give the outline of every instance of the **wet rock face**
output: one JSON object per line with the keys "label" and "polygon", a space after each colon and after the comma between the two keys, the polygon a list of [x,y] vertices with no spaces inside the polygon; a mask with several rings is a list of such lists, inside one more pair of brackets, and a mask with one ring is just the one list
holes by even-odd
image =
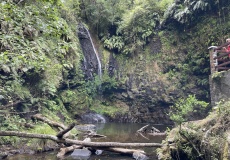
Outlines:
{"label": "wet rock face", "polygon": [[110,121],[121,122],[141,123],[146,123],[163,124],[172,124],[174,123],[170,120],[168,115],[166,114],[169,113],[169,107],[157,106],[150,106],[150,104],[144,103],[146,104],[141,104],[138,100],[127,102],[131,105],[129,108],[129,112],[124,114],[121,113],[117,113],[114,117],[110,119]]}
{"label": "wet rock face", "polygon": [[173,97],[179,95],[177,90],[170,90],[169,92],[167,88],[170,88],[170,84],[164,84],[159,79],[151,78],[151,74],[147,73],[143,71],[135,72],[129,73],[126,79],[125,84],[121,85],[117,89],[118,92],[115,93],[113,98],[116,103],[120,102],[118,101],[125,102],[129,107],[129,112],[125,114],[117,114],[113,121],[124,122],[144,123],[147,122],[161,124],[170,124],[173,122],[169,118],[167,114],[169,109],[169,106],[173,105]]}
{"label": "wet rock face", "polygon": [[[113,118],[110,119],[110,121],[122,122],[143,123],[167,124],[172,124],[172,122],[167,114],[168,112],[169,114],[169,108],[172,104],[173,99],[166,99],[170,96],[171,96],[176,93],[171,93],[167,96],[163,88],[164,88],[162,85],[162,87],[158,84],[156,85],[160,88],[154,92],[151,88],[154,86],[145,87],[134,89],[130,86],[136,86],[134,83],[135,81],[130,82],[130,83],[119,90],[122,92],[118,92],[113,96],[113,100],[117,103],[125,103],[129,108],[129,112],[124,114],[120,113],[116,114]],[[123,107],[125,106],[120,106]]]}
{"label": "wet rock face", "polygon": [[[159,76],[159,72],[163,72],[161,66],[155,62],[153,58],[149,58],[155,54],[159,53],[161,49],[161,43],[159,38],[155,38],[153,42],[150,42],[150,53],[146,54],[139,53],[134,57],[127,60],[127,58],[123,60],[117,59],[111,56],[109,64],[108,72],[111,73],[110,76],[115,76],[121,82],[122,82],[115,92],[112,100],[116,103],[120,102],[125,103],[129,106],[129,112],[125,114],[116,114],[114,121],[125,122],[134,122],[138,123],[143,122],[148,122],[162,124],[162,123],[171,124],[171,121],[167,115],[169,108],[173,103],[174,99],[179,96],[179,90],[172,86],[171,82],[167,81],[167,77],[162,76],[162,77]],[[116,73],[117,75],[113,74]]]}
{"label": "wet rock face", "polygon": [[212,106],[215,106],[216,103],[222,100],[228,100],[230,96],[230,80],[229,82],[230,76],[230,71],[227,71],[223,72],[213,73],[215,74],[214,78],[211,78],[210,76],[210,88],[211,100]]}
{"label": "wet rock face", "polygon": [[[128,103],[129,103],[130,107],[130,112],[132,116],[132,121],[135,122],[143,122],[141,123],[147,122],[161,124],[165,124],[172,123],[167,115],[169,108],[169,106],[173,104],[172,103],[173,100],[169,98],[171,96],[167,95],[167,91],[165,90],[166,86],[165,86],[159,82],[153,83],[149,82],[143,83],[142,82],[141,86],[135,85],[135,80],[130,83],[130,84],[134,86],[139,86],[135,90],[132,87],[127,93],[127,97],[130,99]],[[143,82],[147,80],[143,78]]]}
{"label": "wet rock face", "polygon": [[115,75],[116,70],[119,70],[119,67],[117,62],[113,54],[110,54],[109,60],[109,64],[108,71],[110,77],[116,76]]}
{"label": "wet rock face", "polygon": [[86,28],[85,28],[83,24],[79,24],[77,30],[78,35],[82,50],[84,55],[84,59],[82,63],[82,69],[85,74],[85,78],[91,80],[89,79],[93,79],[93,75],[98,73],[98,63],[97,58],[94,52],[93,45],[91,42],[89,35]]}

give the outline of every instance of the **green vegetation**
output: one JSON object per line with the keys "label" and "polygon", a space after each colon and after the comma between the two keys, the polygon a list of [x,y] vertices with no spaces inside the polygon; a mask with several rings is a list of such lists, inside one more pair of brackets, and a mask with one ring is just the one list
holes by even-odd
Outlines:
{"label": "green vegetation", "polygon": [[172,143],[177,144],[159,149],[158,148],[158,153],[161,157],[161,160],[172,159],[176,159],[179,157],[182,159],[189,159],[193,160],[200,159],[211,159],[215,160],[220,159],[227,160],[229,157],[228,153],[229,147],[227,139],[229,135],[229,131],[230,127],[229,124],[230,104],[229,100],[224,102],[220,102],[215,108],[217,108],[208,114],[210,115],[201,120],[183,123],[180,130],[178,127],[170,131],[166,139],[163,143],[167,145],[167,144]]}
{"label": "green vegetation", "polygon": [[[213,0],[100,0],[25,0],[21,2],[14,0],[1,0],[0,6],[0,130],[25,130],[24,124],[29,121],[31,114],[39,112],[56,121],[61,121],[65,123],[70,123],[76,115],[80,115],[88,111],[92,111],[112,117],[129,112],[131,116],[143,108],[143,112],[155,111],[155,106],[166,107],[172,105],[170,114],[171,118],[179,125],[186,121],[192,112],[202,112],[209,99],[209,90],[208,77],[210,73],[209,64],[208,46],[221,44],[229,36],[230,26],[229,19],[230,4],[228,0],[219,1]],[[86,24],[90,30],[97,49],[102,62],[102,78],[94,74],[92,79],[88,79],[82,70],[83,52],[80,45],[76,30],[79,22]],[[38,124],[33,132],[53,133],[49,127]],[[19,139],[5,137],[0,139],[0,143],[15,143]],[[192,153],[193,149],[187,148],[186,153]],[[219,78],[221,74],[212,76]],[[110,59],[114,59],[113,64]]]}
{"label": "green vegetation", "polygon": [[192,119],[192,114],[196,113],[197,112],[201,112],[201,113],[205,110],[208,105],[206,102],[197,100],[195,96],[193,95],[189,95],[187,99],[179,99],[175,104],[175,106],[171,106],[169,115],[171,120],[173,120],[176,124],[180,126],[180,130],[181,128],[181,124],[189,120],[189,118]]}
{"label": "green vegetation", "polygon": [[[16,115],[15,117],[15,115],[13,116],[8,113],[6,112],[8,111],[2,112],[1,110],[0,123],[1,121],[0,130],[3,131],[7,130],[12,131],[18,131],[23,128],[22,126],[24,122],[25,124],[25,119],[23,119]],[[9,143],[13,144],[17,144],[20,140],[20,138],[15,137],[11,137],[5,136],[7,137],[0,137],[0,144],[9,144]]]}
{"label": "green vegetation", "polygon": [[[23,120],[21,113],[29,115],[39,111],[53,118],[60,112],[65,118],[66,122],[70,121],[70,115],[60,100],[59,95],[59,90],[67,81],[71,81],[67,79],[70,70],[78,73],[81,58],[80,57],[80,49],[78,39],[76,35],[75,27],[77,23],[76,19],[72,17],[68,6],[69,4],[63,5],[59,0],[51,1],[28,1],[17,4],[17,2],[9,0],[11,1],[2,1],[0,4],[0,53],[0,85],[1,105],[0,110],[4,113],[1,117],[1,127],[3,127],[7,130],[20,130],[24,129],[23,124],[19,125],[15,128],[13,125],[19,124],[12,118],[15,116],[18,122]],[[70,11],[77,13],[77,6]],[[69,18],[67,19],[61,18],[65,16]],[[74,4],[76,1],[72,1]],[[8,126],[4,125],[8,123]]]}
{"label": "green vegetation", "polygon": [[102,105],[99,106],[95,105],[91,107],[91,110],[97,112],[95,113],[101,114],[107,116],[111,118],[115,118],[116,114],[123,114],[128,112],[127,108],[118,107],[114,106]]}

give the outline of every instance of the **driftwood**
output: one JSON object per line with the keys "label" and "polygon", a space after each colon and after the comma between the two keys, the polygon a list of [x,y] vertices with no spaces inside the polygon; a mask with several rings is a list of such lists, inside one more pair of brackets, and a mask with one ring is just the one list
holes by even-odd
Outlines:
{"label": "driftwood", "polygon": [[[166,134],[166,132],[159,132],[161,131],[156,128],[152,126],[150,130],[150,133],[147,133],[148,135],[155,136],[165,136]],[[144,126],[138,130],[137,129],[137,133],[143,137],[143,138],[147,139],[149,138],[145,137],[142,133],[146,133],[147,132],[147,128],[149,127],[149,124]]]}
{"label": "driftwood", "polygon": [[[126,147],[162,147],[163,145],[159,143],[129,143],[109,142],[92,142],[82,141],[65,138],[66,139],[61,139],[56,136],[52,135],[40,134],[27,133],[23,132],[11,131],[0,131],[0,136],[14,136],[27,138],[31,138],[48,139],[54,141],[58,143],[62,143],[68,145],[72,145],[72,146],[64,148],[61,148],[59,153],[57,155],[58,158],[62,158],[65,154],[70,152],[76,149],[84,147],[90,147],[94,149],[100,149],[109,151],[114,152],[126,154],[132,154],[136,155],[145,156],[144,153],[144,151],[131,149],[123,149]],[[116,148],[118,147],[125,147],[123,148]]]}
{"label": "driftwood", "polygon": [[[91,142],[90,138],[87,138],[83,141],[66,138],[66,135],[70,133],[71,129],[73,129],[75,125],[74,123],[70,125],[67,127],[63,124],[52,121],[45,117],[44,118],[41,114],[37,114],[31,117],[34,119],[39,120],[44,122],[48,124],[52,127],[55,127],[62,131],[58,132],[56,136],[55,135],[39,134],[30,133],[14,131],[0,131],[0,136],[14,136],[28,138],[48,139],[57,142],[55,143],[63,144],[71,147],[65,147],[60,149],[59,153],[57,155],[58,158],[62,158],[65,154],[75,150],[76,149],[80,149],[84,147],[89,147],[94,150],[103,150],[120,153],[127,154],[132,154],[136,156],[144,156],[145,152],[141,150],[129,149],[124,149],[127,147],[162,147],[163,145],[159,143],[129,143],[109,142]],[[99,135],[95,134],[100,137],[104,137],[104,135]],[[148,127],[143,126],[145,127],[143,128],[142,126],[142,130],[143,130]]]}
{"label": "driftwood", "polygon": [[140,153],[145,155],[146,153],[142,150],[131,149],[119,148],[104,148],[103,150],[114,152],[119,153],[125,154],[132,155],[135,153]]}
{"label": "driftwood", "polygon": [[[108,151],[111,152],[119,153],[123,154],[132,155],[135,153],[141,154],[143,155],[147,154],[142,150],[132,149],[119,148],[107,147],[100,148],[95,147],[88,149],[91,150],[96,151],[97,149],[102,150]],[[64,148],[61,148],[57,155],[57,158],[62,158],[68,153],[72,152],[76,149],[81,149],[84,147],[77,145],[72,145],[72,146]]]}
{"label": "driftwood", "polygon": [[0,131],[0,136],[14,136],[27,138],[31,138],[48,139],[54,141],[58,143],[62,143],[70,145],[81,145],[85,147],[101,147],[99,148],[108,147],[162,147],[162,144],[158,143],[128,143],[110,142],[87,142],[76,140],[66,138],[64,139],[59,139],[57,136],[44,134],[37,134],[29,133],[14,131]]}
{"label": "driftwood", "polygon": [[165,136],[166,134],[166,132],[161,132],[159,133],[148,133],[148,135],[155,136]]}
{"label": "driftwood", "polygon": [[[80,145],[71,145],[73,146],[62,148],[60,148],[60,150],[57,155],[57,158],[62,159],[67,153],[72,152],[76,149],[81,149],[84,147]],[[91,142],[91,139],[89,138],[87,138],[82,141],[86,142]]]}
{"label": "driftwood", "polygon": [[36,114],[32,116],[32,119],[38,120],[42,121],[46,123],[52,127],[60,128],[64,130],[67,128],[64,124],[55,122],[48,119],[49,118],[44,117],[40,114]]}
{"label": "driftwood", "polygon": [[[100,150],[104,150],[117,153],[125,154],[129,155],[133,155],[133,154],[141,156],[145,156],[146,152],[142,150],[132,149],[119,148],[107,147],[99,148],[101,147],[91,147],[89,150],[93,152],[94,152],[99,149]],[[61,148],[57,155],[57,158],[63,158],[67,153],[72,152],[76,149],[81,149],[84,147],[79,145],[78,145],[74,145],[69,147],[63,148]],[[87,138],[82,141],[84,142],[91,142],[91,139],[89,138]]]}
{"label": "driftwood", "polygon": [[62,138],[63,136],[65,138],[69,136],[70,134],[70,130],[73,129],[76,124],[71,124],[71,125],[67,127],[63,124],[62,123],[58,123],[49,119],[45,117],[40,114],[36,114],[31,117],[31,118],[35,120],[39,120],[46,123],[53,128],[55,128],[59,130],[59,133],[57,135],[58,138]]}
{"label": "driftwood", "polygon": [[149,125],[149,124],[144,126],[138,130],[136,131],[140,133],[141,131],[141,133],[145,133],[146,132]]}
{"label": "driftwood", "polygon": [[160,130],[159,130],[156,128],[152,126],[151,131],[151,133],[161,133]]}
{"label": "driftwood", "polygon": [[60,148],[60,150],[57,155],[57,158],[62,158],[68,153],[72,152],[76,149],[81,149],[82,147],[83,146],[75,145],[71,145],[73,146],[62,148]]}

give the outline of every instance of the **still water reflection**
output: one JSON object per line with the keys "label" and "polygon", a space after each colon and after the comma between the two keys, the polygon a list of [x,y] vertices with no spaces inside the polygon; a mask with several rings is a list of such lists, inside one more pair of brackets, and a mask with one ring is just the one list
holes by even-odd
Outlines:
{"label": "still water reflection", "polygon": [[[166,137],[162,136],[151,136],[146,134],[143,136],[136,134],[136,131],[142,127],[147,124],[120,123],[107,123],[103,124],[96,124],[96,130],[98,134],[102,134],[107,136],[106,138],[96,139],[92,139],[92,141],[97,142],[103,142],[107,141],[114,142],[128,142],[145,143],[149,142],[156,143],[161,143],[161,141]],[[19,155],[7,158],[10,160],[56,160],[56,156],[57,152],[48,152],[50,153],[45,153],[33,155]],[[87,160],[133,160],[133,158],[129,156],[124,156],[119,154],[107,152],[103,152],[103,154],[98,156],[99,155],[93,155]],[[139,148],[140,149],[144,149],[148,156],[151,160],[156,160],[155,148]],[[171,126],[159,125],[151,125],[157,128],[161,131],[165,131],[167,127],[171,128],[169,127]],[[65,159],[67,160],[71,160],[75,159],[70,156],[66,156]]]}

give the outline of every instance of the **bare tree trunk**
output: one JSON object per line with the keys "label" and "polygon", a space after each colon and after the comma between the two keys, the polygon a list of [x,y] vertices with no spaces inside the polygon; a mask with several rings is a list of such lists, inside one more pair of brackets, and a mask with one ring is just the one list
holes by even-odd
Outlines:
{"label": "bare tree trunk", "polygon": [[47,139],[52,140],[58,143],[64,143],[70,145],[81,145],[85,147],[101,147],[99,148],[108,147],[162,147],[162,144],[158,143],[128,143],[110,142],[87,142],[76,140],[65,138],[67,139],[60,139],[56,136],[43,134],[37,134],[21,132],[13,131],[0,131],[0,136],[14,136],[28,138],[32,138]]}
{"label": "bare tree trunk", "polygon": [[76,145],[72,145],[72,146],[64,148],[60,148],[60,150],[57,155],[57,158],[63,158],[65,154],[66,154],[75,150],[76,149],[81,149],[82,147],[83,146]]}

